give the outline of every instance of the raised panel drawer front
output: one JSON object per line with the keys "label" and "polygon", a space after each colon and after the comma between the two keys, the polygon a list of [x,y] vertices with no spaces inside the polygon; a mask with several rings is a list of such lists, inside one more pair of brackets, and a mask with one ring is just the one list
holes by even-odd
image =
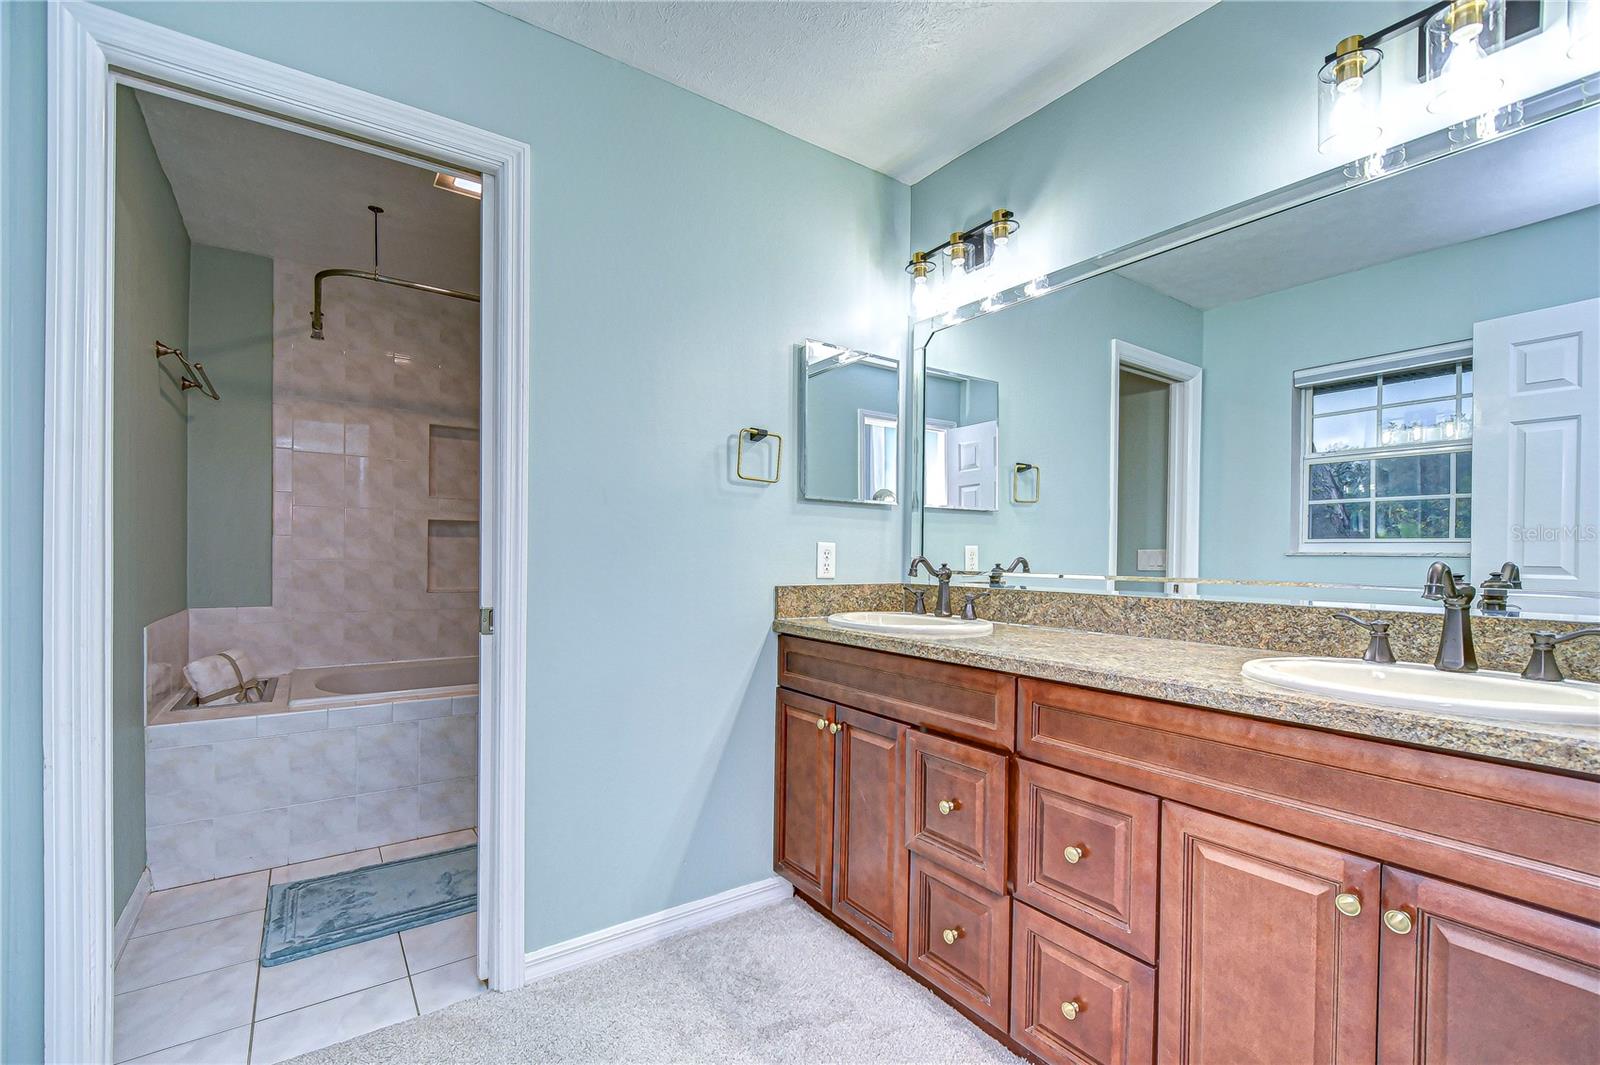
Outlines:
{"label": "raised panel drawer front", "polygon": [[1009,1007],[1010,897],[992,894],[913,855],[911,862],[911,935],[909,967],[999,1029],[1006,1029]]}
{"label": "raised panel drawer front", "polygon": [[1013,908],[1011,1036],[1046,1061],[1090,1065],[1148,1065],[1154,1054],[1155,970],[1019,902]]}
{"label": "raised panel drawer front", "polygon": [[979,669],[782,635],[779,642],[779,684],[907,723],[922,726],[1010,750],[1015,742],[1016,704],[1016,677]]}
{"label": "raised panel drawer front", "polygon": [[1383,870],[1380,995],[1379,1058],[1386,1065],[1455,1065],[1459,1063],[1529,1063],[1533,1065],[1593,1065],[1600,1060],[1600,927],[1442,881],[1387,867]]}
{"label": "raised panel drawer front", "polygon": [[837,917],[902,962],[907,950],[908,858],[904,832],[904,725],[843,706],[835,711],[842,730],[836,737],[833,913]]}
{"label": "raised panel drawer front", "polygon": [[907,736],[908,770],[907,838],[912,852],[951,869],[995,893],[1004,893],[1007,869],[1006,841],[1008,797],[1006,756],[926,733],[912,732]]}
{"label": "raised panel drawer front", "polygon": [[1302,1065],[1368,1065],[1376,1059],[1379,866],[1374,862],[1293,837],[1166,802],[1162,814],[1158,1056],[1162,1061],[1204,1065],[1294,1063]]}
{"label": "raised panel drawer front", "polygon": [[1019,759],[1017,801],[1018,811],[1016,897],[1147,961],[1155,962],[1160,803],[1155,797]]}
{"label": "raised panel drawer front", "polygon": [[1600,781],[1334,733],[1314,728],[1026,678],[1019,683],[1019,756],[1199,808],[1594,921],[1600,921]]}
{"label": "raised panel drawer front", "polygon": [[834,740],[828,726],[834,722],[835,707],[829,702],[779,688],[777,697],[776,790],[774,808],[774,868],[798,889],[824,906],[831,904],[833,853]]}

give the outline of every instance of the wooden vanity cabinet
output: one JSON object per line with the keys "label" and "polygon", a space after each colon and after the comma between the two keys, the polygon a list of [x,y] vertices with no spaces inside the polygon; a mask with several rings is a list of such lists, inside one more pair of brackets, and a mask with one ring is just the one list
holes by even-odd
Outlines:
{"label": "wooden vanity cabinet", "polygon": [[1021,1054],[1056,1065],[1600,1065],[1600,781],[1239,715],[788,636],[780,640],[775,868],[815,905],[903,966]]}

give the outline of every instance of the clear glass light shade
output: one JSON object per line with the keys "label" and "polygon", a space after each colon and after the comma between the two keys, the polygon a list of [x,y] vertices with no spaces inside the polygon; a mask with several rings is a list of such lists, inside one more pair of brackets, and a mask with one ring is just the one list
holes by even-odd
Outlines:
{"label": "clear glass light shade", "polygon": [[1596,65],[1600,65],[1600,0],[1569,0],[1567,11],[1567,23],[1569,35],[1568,57],[1583,61],[1591,69]]}
{"label": "clear glass light shade", "polygon": [[1355,52],[1340,56],[1325,65],[1318,75],[1318,95],[1319,151],[1323,154],[1347,159],[1373,152],[1379,145],[1384,131],[1381,122],[1381,83],[1376,71],[1381,54],[1375,49],[1360,49]]}
{"label": "clear glass light shade", "polygon": [[1480,113],[1494,110],[1500,102],[1499,95],[1505,80],[1486,60],[1504,44],[1504,0],[1456,0],[1429,18],[1423,30],[1426,42],[1427,81],[1433,94],[1427,107],[1431,112],[1453,114]]}

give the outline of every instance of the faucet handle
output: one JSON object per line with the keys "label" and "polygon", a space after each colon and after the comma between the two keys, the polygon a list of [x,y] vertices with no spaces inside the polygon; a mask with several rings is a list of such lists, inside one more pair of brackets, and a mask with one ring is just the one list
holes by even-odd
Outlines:
{"label": "faucet handle", "polygon": [[1368,631],[1371,635],[1368,646],[1363,655],[1363,660],[1377,664],[1392,664],[1396,662],[1389,639],[1390,620],[1379,618],[1368,620],[1360,618],[1348,613],[1341,612],[1333,615],[1335,619],[1350,622]]}
{"label": "faucet handle", "polygon": [[914,592],[914,599],[912,613],[922,615],[927,614],[927,609],[925,600],[926,596],[926,590],[918,590]]}
{"label": "faucet handle", "polygon": [[977,599],[985,597],[990,593],[985,592],[967,592],[961,615],[964,620],[977,620],[975,604]]}
{"label": "faucet handle", "polygon": [[1532,652],[1528,663],[1520,675],[1526,679],[1551,682],[1560,682],[1566,678],[1554,654],[1555,646],[1581,637],[1600,636],[1600,627],[1589,627],[1560,634],[1548,631],[1537,631],[1531,634]]}

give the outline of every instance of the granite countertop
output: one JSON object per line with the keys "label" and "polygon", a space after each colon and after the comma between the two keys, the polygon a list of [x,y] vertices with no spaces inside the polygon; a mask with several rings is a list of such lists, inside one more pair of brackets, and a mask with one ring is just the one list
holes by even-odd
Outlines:
{"label": "granite countertop", "polygon": [[774,632],[1175,702],[1506,761],[1600,776],[1600,726],[1552,725],[1455,717],[1433,712],[1333,700],[1247,680],[1239,670],[1247,660],[1285,655],[1255,649],[1034,626],[996,624],[990,637],[954,639],[891,635],[846,630],[829,625],[825,618],[781,618],[773,623]]}

